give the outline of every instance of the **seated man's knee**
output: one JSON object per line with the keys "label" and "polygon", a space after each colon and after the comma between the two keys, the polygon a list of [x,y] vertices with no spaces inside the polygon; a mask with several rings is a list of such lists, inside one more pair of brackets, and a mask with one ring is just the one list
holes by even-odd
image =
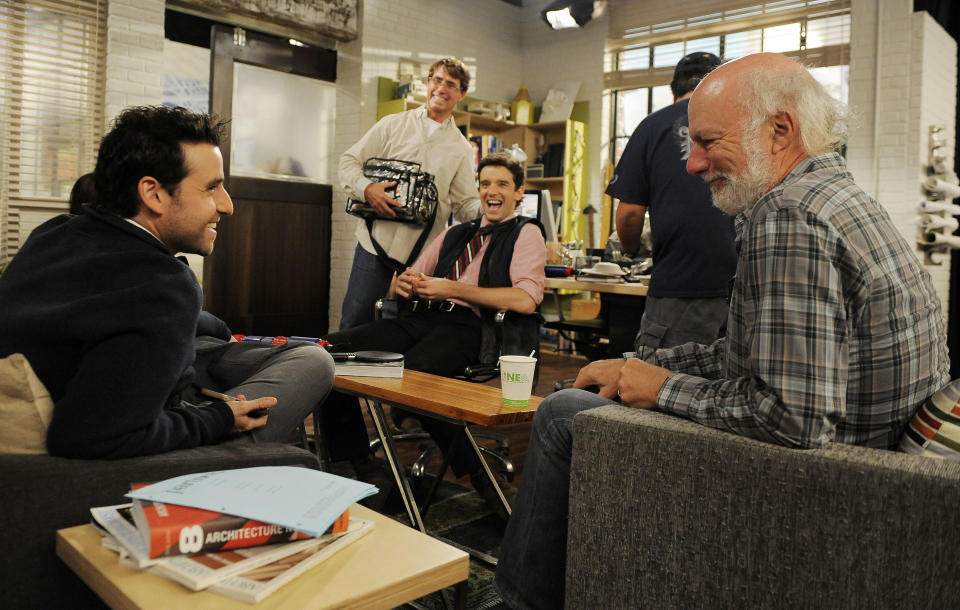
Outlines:
{"label": "seated man's knee", "polygon": [[334,361],[328,351],[316,344],[305,342],[289,349],[280,358],[282,366],[292,368],[297,375],[301,375],[297,382],[319,382],[328,387],[332,385],[335,372]]}
{"label": "seated man's knee", "polygon": [[534,426],[545,426],[558,420],[566,420],[571,421],[576,414],[582,411],[609,404],[616,404],[615,402],[593,393],[578,389],[564,389],[549,395],[540,405],[537,410],[534,421]]}

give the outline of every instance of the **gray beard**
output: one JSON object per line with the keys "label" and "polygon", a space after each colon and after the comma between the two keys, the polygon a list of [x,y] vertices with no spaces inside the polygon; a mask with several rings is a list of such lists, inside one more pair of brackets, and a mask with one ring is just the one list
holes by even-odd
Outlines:
{"label": "gray beard", "polygon": [[707,177],[708,181],[721,176],[725,181],[717,188],[711,187],[713,205],[728,215],[734,216],[746,210],[756,203],[770,188],[769,182],[774,172],[772,160],[761,152],[755,138],[748,141],[747,158],[747,166],[741,174],[735,175],[719,172]]}

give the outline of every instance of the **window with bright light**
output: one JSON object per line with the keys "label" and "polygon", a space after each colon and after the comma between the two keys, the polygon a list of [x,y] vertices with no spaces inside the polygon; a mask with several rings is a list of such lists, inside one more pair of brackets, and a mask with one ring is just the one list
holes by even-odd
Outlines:
{"label": "window with bright light", "polygon": [[[824,8],[822,2],[807,2],[809,14],[799,16],[796,20],[756,27],[744,26],[747,9],[694,17],[625,31],[653,40],[627,45],[614,52],[612,61],[607,64],[616,68],[606,74],[612,102],[611,111],[612,142],[610,147],[611,161],[616,163],[634,129],[647,115],[674,103],[669,86],[673,68],[683,56],[695,52],[710,52],[727,61],[757,52],[774,52],[787,54],[809,65],[807,53],[816,58],[817,64],[811,66],[811,73],[837,99],[846,102],[849,94],[849,60],[850,18],[849,7],[837,2],[833,6]],[[716,34],[717,26],[725,17],[730,19],[729,31]],[[697,31],[703,32],[709,26],[709,35],[696,36]],[[670,41],[671,32],[678,35]]]}
{"label": "window with bright light", "polygon": [[69,193],[76,179],[93,169],[103,124],[102,94],[104,82],[106,0],[21,0],[17,2],[0,2],[0,127],[4,131],[0,143],[0,263],[7,261],[34,227],[56,214],[67,210]]}

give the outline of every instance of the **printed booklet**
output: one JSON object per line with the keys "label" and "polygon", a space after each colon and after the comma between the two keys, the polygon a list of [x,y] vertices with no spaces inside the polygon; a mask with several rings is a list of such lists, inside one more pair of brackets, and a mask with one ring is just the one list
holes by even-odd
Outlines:
{"label": "printed booklet", "polygon": [[149,558],[147,545],[133,521],[130,504],[92,508],[91,513],[97,526],[108,533],[114,539],[103,543],[108,548],[120,548],[120,562],[139,569],[146,569],[176,581],[193,590],[201,590],[235,575],[244,574],[254,569],[295,554],[325,545],[344,534],[340,533],[308,538],[291,542],[244,548],[227,551],[155,558]]}

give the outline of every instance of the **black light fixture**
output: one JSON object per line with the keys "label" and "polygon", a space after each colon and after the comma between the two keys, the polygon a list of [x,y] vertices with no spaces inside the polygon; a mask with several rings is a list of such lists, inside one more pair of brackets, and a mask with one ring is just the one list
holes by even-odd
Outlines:
{"label": "black light fixture", "polygon": [[607,2],[600,0],[555,0],[541,11],[541,16],[550,27],[556,30],[570,28],[582,27],[592,19],[601,16]]}

